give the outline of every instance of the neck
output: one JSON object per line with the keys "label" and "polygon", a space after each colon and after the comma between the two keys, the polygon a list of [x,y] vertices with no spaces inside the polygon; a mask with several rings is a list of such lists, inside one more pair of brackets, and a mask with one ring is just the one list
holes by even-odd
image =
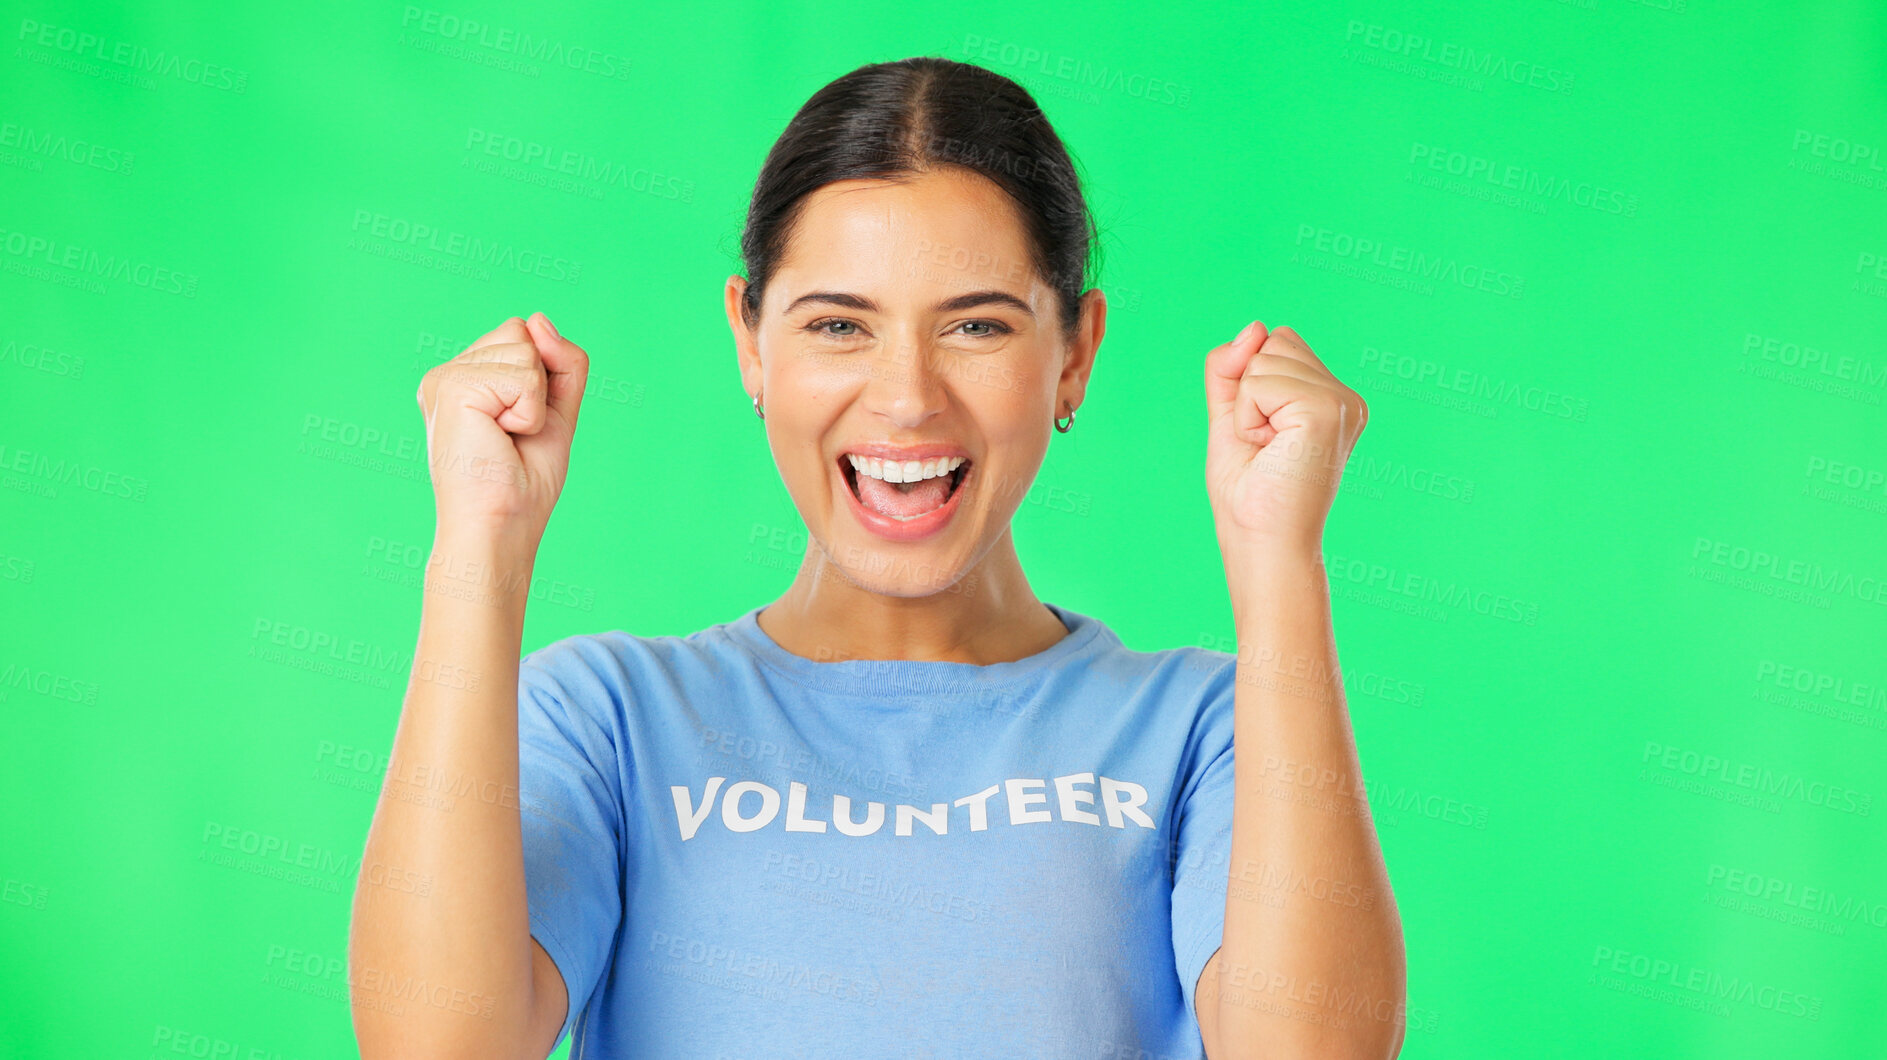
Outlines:
{"label": "neck", "polygon": [[946,589],[927,584],[915,590],[922,595],[893,595],[860,587],[829,561],[816,542],[811,542],[792,586],[757,616],[761,629],[787,652],[820,661],[863,659],[966,662],[981,665],[1015,661],[1048,649],[1069,631],[1035,596],[1020,565],[1007,529],[976,564]]}

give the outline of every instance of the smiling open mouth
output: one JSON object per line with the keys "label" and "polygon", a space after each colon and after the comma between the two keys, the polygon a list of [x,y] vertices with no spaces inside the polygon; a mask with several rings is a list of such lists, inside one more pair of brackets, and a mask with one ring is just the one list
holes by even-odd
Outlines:
{"label": "smiling open mouth", "polygon": [[935,460],[899,462],[842,454],[838,459],[840,471],[853,495],[868,510],[900,522],[913,520],[946,506],[968,476],[971,462],[963,457],[941,458]]}

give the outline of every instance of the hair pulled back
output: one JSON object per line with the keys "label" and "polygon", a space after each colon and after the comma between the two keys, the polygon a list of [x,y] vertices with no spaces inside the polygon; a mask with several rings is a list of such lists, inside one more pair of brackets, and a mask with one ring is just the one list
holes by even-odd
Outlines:
{"label": "hair pulled back", "polygon": [[749,327],[757,324],[765,288],[788,247],[803,199],[825,184],[854,179],[899,180],[951,165],[977,173],[999,186],[1019,208],[1034,270],[1057,293],[1063,334],[1071,336],[1079,320],[1080,302],[1098,253],[1098,235],[1069,153],[1032,96],[1013,80],[982,67],[937,57],[915,57],[862,66],[821,87],[798,111],[767,154],[750,201],[740,246],[748,278],[741,311]]}

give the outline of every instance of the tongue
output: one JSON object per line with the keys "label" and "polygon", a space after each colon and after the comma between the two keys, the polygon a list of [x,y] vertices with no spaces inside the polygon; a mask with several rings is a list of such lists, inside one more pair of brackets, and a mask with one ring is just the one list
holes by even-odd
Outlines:
{"label": "tongue", "polygon": [[939,508],[948,500],[950,475],[939,476],[901,487],[862,474],[857,476],[860,498],[866,507],[883,515],[905,518],[924,514]]}

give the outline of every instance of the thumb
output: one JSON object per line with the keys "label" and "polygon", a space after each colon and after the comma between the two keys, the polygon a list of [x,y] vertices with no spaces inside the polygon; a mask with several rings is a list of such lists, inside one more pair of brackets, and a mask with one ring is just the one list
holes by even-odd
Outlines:
{"label": "thumb", "polygon": [[545,314],[537,312],[525,321],[546,373],[548,408],[561,414],[567,424],[574,426],[589,372],[589,360],[584,350],[561,335]]}
{"label": "thumb", "polygon": [[1269,331],[1261,321],[1253,320],[1231,341],[1213,349],[1206,358],[1205,383],[1209,420],[1216,421],[1233,408],[1241,381],[1252,356],[1263,344]]}

